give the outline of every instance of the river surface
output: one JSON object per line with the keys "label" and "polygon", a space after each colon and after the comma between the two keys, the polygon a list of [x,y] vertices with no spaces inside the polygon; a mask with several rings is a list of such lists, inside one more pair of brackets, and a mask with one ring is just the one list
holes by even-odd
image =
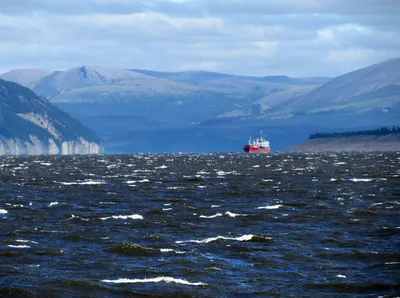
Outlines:
{"label": "river surface", "polygon": [[400,295],[400,153],[287,154],[254,155],[221,153],[217,154],[148,154],[126,155],[0,157],[0,297],[311,297],[395,297]]}

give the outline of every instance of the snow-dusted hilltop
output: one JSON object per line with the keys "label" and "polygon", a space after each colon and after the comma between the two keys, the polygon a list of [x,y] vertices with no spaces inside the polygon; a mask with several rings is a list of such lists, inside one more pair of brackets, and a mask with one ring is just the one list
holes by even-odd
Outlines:
{"label": "snow-dusted hilltop", "polygon": [[64,112],[55,107],[45,99],[38,96],[30,90],[16,83],[5,81],[0,79],[0,155],[51,154],[93,154],[102,153],[103,149],[99,139],[94,133]]}

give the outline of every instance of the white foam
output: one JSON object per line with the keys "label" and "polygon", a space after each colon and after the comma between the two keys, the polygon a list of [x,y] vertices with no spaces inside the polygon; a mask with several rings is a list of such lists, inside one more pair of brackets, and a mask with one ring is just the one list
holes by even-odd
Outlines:
{"label": "white foam", "polygon": [[138,214],[133,214],[135,215],[119,215],[115,216],[105,217],[100,218],[101,220],[116,219],[143,219],[143,216]]}
{"label": "white foam", "polygon": [[[175,242],[179,244],[182,243],[207,243],[219,240],[225,240],[244,241],[250,241],[256,235],[249,234],[248,235],[244,235],[239,237],[230,237],[220,236],[209,238],[208,238],[201,240],[191,240],[177,241]],[[270,238],[264,238],[267,239],[272,239]]]}
{"label": "white foam", "polygon": [[212,205],[211,208],[216,208],[221,207],[221,205]]}
{"label": "white foam", "polygon": [[194,283],[183,279],[179,279],[170,277],[166,277],[162,276],[162,277],[151,278],[137,279],[126,279],[126,278],[114,280],[102,280],[102,282],[111,283],[159,283],[157,282],[174,283],[187,285],[202,286],[207,285],[207,284],[199,282]]}
{"label": "white foam", "polygon": [[206,172],[203,170],[196,173],[197,174],[201,175],[210,174],[210,172]]}
{"label": "white foam", "polygon": [[275,205],[265,206],[257,207],[257,209],[277,209],[283,206],[284,205],[281,205],[277,204],[279,205]]}
{"label": "white foam", "polygon": [[170,252],[174,252],[178,254],[183,254],[186,252],[180,251],[178,251],[173,249],[165,248],[161,248],[160,251],[164,253]]}
{"label": "white foam", "polygon": [[37,244],[39,243],[34,241],[28,240],[18,239],[14,241],[16,242],[27,243],[32,243]]}
{"label": "white foam", "polygon": [[221,176],[233,174],[233,175],[238,174],[236,171],[228,172],[221,171],[217,171],[216,174],[219,176]]}
{"label": "white foam", "polygon": [[106,183],[104,181],[100,181],[92,180],[89,179],[81,182],[57,182],[55,183],[59,183],[63,185],[101,185]]}
{"label": "white foam", "polygon": [[226,213],[225,211],[225,215],[232,217],[243,216],[247,216],[247,214],[237,214],[227,211]]}
{"label": "white foam", "polygon": [[158,167],[155,167],[155,169],[165,169],[169,167],[165,165],[162,165]]}
{"label": "white foam", "polygon": [[4,209],[0,209],[0,214],[7,214],[8,212],[8,211]]}
{"label": "white foam", "polygon": [[15,248],[30,248],[30,246],[26,245],[8,245],[8,247]]}
{"label": "white foam", "polygon": [[338,274],[337,277],[340,278],[345,278],[343,279],[347,278],[345,275]]}
{"label": "white foam", "polygon": [[348,180],[351,180],[349,181],[358,182],[369,182],[373,180],[374,179],[366,178],[353,178]]}
{"label": "white foam", "polygon": [[209,216],[201,215],[198,217],[203,218],[207,218],[208,219],[222,216],[222,213],[217,213],[217,214]]}
{"label": "white foam", "polygon": [[59,202],[51,202],[49,205],[49,207],[54,206],[60,204]]}
{"label": "white foam", "polygon": [[171,208],[164,208],[161,210],[165,211],[169,211],[173,209]]}
{"label": "white foam", "polygon": [[151,182],[150,181],[149,179],[145,179],[137,181],[139,183]]}
{"label": "white foam", "polygon": [[52,164],[47,162],[43,162],[39,164],[41,165],[48,166],[52,165]]}
{"label": "white foam", "polygon": [[74,216],[76,215],[71,214],[71,218],[67,219],[70,220],[74,218],[76,218],[84,221],[88,221],[90,220],[79,216]]}

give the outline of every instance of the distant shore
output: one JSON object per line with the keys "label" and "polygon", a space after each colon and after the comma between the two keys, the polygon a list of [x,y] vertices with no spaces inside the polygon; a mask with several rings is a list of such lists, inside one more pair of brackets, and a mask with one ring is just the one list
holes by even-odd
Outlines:
{"label": "distant shore", "polygon": [[375,136],[371,135],[365,136],[340,137],[336,138],[321,138],[309,139],[299,144],[289,147],[287,151],[296,152],[340,152],[363,151],[400,151],[400,133],[394,133],[382,136]]}

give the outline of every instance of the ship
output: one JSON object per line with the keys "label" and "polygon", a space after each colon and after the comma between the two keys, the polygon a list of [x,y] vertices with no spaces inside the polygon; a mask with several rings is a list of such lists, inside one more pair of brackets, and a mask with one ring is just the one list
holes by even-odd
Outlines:
{"label": "ship", "polygon": [[261,131],[260,133],[260,137],[253,140],[252,141],[251,136],[247,145],[244,145],[244,151],[248,153],[270,153],[270,142],[264,138]]}

